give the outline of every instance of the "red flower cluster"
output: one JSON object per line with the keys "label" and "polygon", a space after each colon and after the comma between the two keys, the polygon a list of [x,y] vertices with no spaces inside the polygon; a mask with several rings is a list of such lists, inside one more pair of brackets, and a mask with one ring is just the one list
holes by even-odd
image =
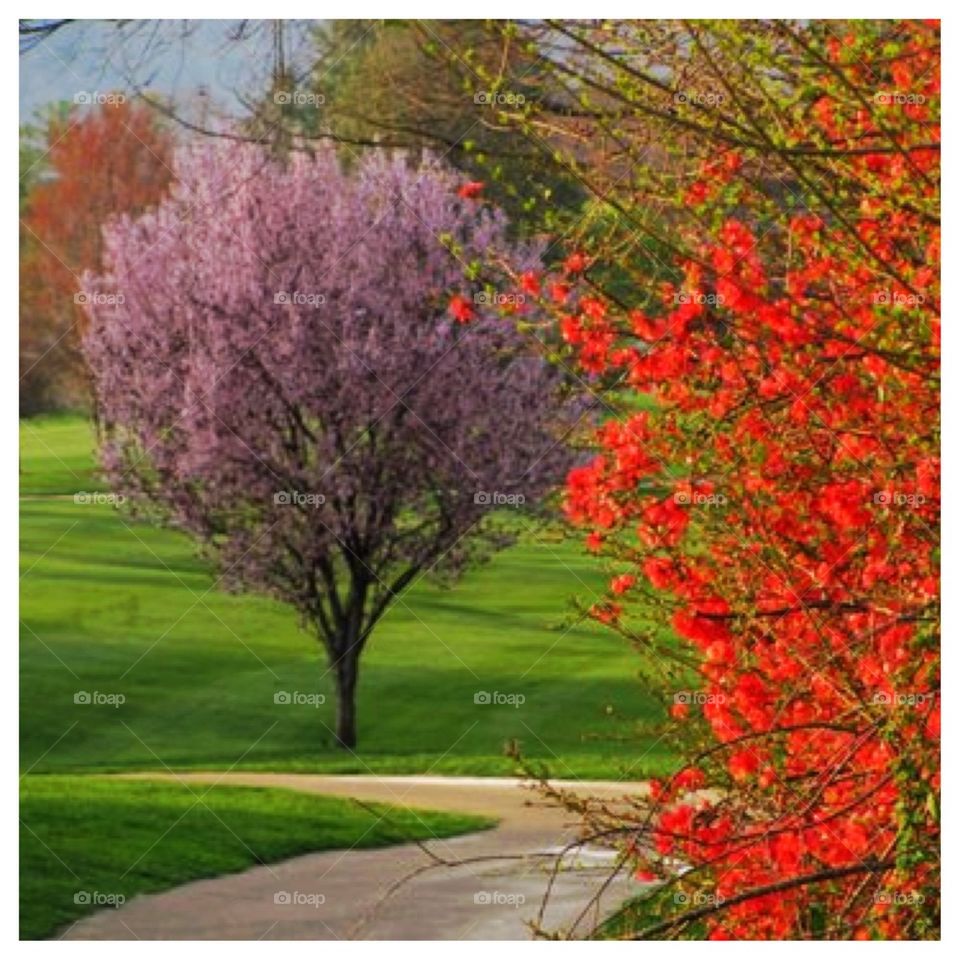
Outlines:
{"label": "red flower cluster", "polygon": [[[570,521],[588,531],[587,546],[628,568],[611,582],[612,599],[595,605],[594,616],[630,637],[631,606],[639,592],[648,618],[651,590],[676,633],[696,651],[702,690],[695,705],[680,701],[670,713],[686,728],[698,760],[654,790],[652,846],[660,856],[638,855],[640,874],[707,887],[717,903],[732,901],[706,920],[712,938],[777,938],[800,936],[910,937],[924,935],[938,899],[939,688],[938,603],[939,447],[939,153],[913,143],[918,129],[925,143],[937,140],[938,60],[927,29],[918,25],[892,68],[895,89],[912,91],[900,147],[870,152],[861,145],[889,141],[882,109],[865,112],[826,78],[813,120],[832,143],[858,145],[834,162],[847,189],[855,183],[856,206],[837,215],[798,213],[787,220],[779,248],[749,217],[749,190],[740,191],[737,209],[695,240],[694,255],[680,262],[684,283],[662,287],[662,309],[626,312],[592,293],[566,297],[559,331],[589,375],[620,374],[631,388],[653,397],[654,410],[604,424],[596,437],[599,454],[569,475],[565,508]],[[730,151],[708,167],[683,202],[706,203],[738,176],[746,159]],[[565,264],[565,281],[574,281],[586,263],[578,253]],[[692,868],[678,881],[676,863]]]}

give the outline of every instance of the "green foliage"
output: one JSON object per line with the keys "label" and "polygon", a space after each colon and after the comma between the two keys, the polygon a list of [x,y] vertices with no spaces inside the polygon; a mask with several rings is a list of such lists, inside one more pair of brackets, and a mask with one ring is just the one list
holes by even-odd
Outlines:
{"label": "green foliage", "polygon": [[348,163],[370,145],[433,151],[463,171],[465,179],[484,181],[486,197],[504,208],[515,227],[524,234],[562,227],[568,211],[574,216],[585,195],[578,182],[543,160],[541,147],[514,126],[541,95],[541,78],[535,64],[517,45],[506,48],[492,37],[483,21],[332,21],[316,31],[317,59],[311,83],[313,92],[324,97],[322,109],[300,109],[291,120],[308,136],[334,136],[342,141],[341,152]]}

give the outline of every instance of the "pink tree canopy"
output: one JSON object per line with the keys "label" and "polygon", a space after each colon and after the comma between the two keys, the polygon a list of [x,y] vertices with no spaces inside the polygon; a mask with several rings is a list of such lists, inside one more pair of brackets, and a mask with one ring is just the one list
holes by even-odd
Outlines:
{"label": "pink tree canopy", "polygon": [[140,219],[123,218],[105,227],[106,272],[86,280],[91,323],[83,346],[96,383],[103,467],[116,489],[168,516],[195,535],[214,558],[226,586],[266,592],[294,605],[325,646],[339,695],[338,740],[347,747],[356,741],[354,705],[358,658],[373,627],[397,593],[425,571],[456,574],[471,557],[504,543],[492,514],[503,502],[538,503],[571,461],[564,439],[577,412],[562,398],[559,372],[525,351],[514,326],[479,306],[469,327],[454,323],[446,310],[452,290],[463,290],[474,265],[494,253],[521,271],[537,265],[536,250],[510,243],[503,217],[490,207],[457,196],[454,175],[429,158],[416,168],[407,157],[370,153],[351,171],[343,171],[332,149],[279,161],[253,146],[203,144],[178,153],[171,196]]}

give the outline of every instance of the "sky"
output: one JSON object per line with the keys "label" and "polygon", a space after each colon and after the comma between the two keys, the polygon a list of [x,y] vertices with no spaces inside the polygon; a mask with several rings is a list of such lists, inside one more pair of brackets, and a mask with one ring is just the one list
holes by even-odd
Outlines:
{"label": "sky", "polygon": [[[269,79],[274,47],[273,21],[205,20],[140,20],[120,24],[99,20],[82,20],[65,26],[20,56],[20,122],[28,122],[39,108],[60,100],[74,101],[77,95],[122,92],[129,96],[138,88],[174,98],[178,106],[192,112],[206,102],[219,112],[243,114],[241,97],[262,94]],[[288,62],[300,69],[310,62],[311,45],[308,31],[312,21],[285,21],[284,40]]]}

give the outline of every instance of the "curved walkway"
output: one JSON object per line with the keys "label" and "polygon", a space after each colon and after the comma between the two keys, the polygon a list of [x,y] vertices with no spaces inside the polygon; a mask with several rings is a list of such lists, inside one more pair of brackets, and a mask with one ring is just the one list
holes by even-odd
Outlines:
{"label": "curved walkway", "polygon": [[[370,850],[343,850],[314,853],[232,874],[190,883],[165,892],[135,898],[120,908],[102,911],[74,924],[62,938],[104,940],[228,939],[243,940],[343,939],[506,940],[531,938],[529,922],[538,915],[555,856],[576,834],[574,817],[548,804],[522,780],[494,778],[395,776],[388,777],[258,773],[141,774],[137,777],[230,785],[273,786],[419,808],[485,814],[500,819],[496,828],[455,838]],[[597,847],[581,847],[565,858],[544,912],[543,928],[583,936],[596,921],[642,888],[622,873],[604,889],[612,868],[614,852]],[[558,787],[611,801],[645,791],[643,784],[553,781]],[[600,890],[599,905],[581,917],[585,907]]]}

